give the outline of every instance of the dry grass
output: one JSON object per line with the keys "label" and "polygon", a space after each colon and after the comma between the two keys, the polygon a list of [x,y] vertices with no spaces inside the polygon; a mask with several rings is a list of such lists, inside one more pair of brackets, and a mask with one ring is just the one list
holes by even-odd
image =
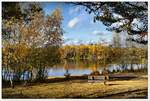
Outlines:
{"label": "dry grass", "polygon": [[[142,77],[130,80],[123,80],[109,81],[107,86],[102,83],[88,83],[87,80],[74,80],[62,82],[56,83],[43,83],[36,85],[26,87],[18,86],[14,88],[16,89],[8,88],[3,88],[2,91],[2,97],[5,98],[107,98],[108,95],[110,99],[111,97],[111,95],[115,95],[123,93],[127,93],[126,94],[126,96],[130,96],[132,99],[132,96],[131,95],[127,95],[128,94],[127,92],[139,91],[146,90],[147,92],[148,86],[148,82],[147,77],[144,76],[144,78]],[[136,99],[135,93],[134,96]],[[147,95],[142,95],[145,96]]]}

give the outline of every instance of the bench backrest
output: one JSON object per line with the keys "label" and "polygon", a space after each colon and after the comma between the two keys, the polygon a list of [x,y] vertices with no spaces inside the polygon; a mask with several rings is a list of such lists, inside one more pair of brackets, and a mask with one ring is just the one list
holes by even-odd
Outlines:
{"label": "bench backrest", "polygon": [[105,80],[105,76],[88,76],[88,79],[91,80]]}

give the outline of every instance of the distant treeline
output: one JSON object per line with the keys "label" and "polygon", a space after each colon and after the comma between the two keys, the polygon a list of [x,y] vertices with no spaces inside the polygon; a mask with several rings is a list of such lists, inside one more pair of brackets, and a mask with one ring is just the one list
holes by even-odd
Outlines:
{"label": "distant treeline", "polygon": [[63,46],[60,50],[61,54],[61,58],[65,59],[80,60],[84,60],[86,59],[95,61],[95,60],[100,62],[98,63],[112,63],[114,62],[127,63],[125,62],[129,63],[133,63],[138,62],[143,63],[147,58],[147,49],[145,48],[120,48],[107,46],[100,44],[89,45],[85,45],[81,44],[83,45],[71,45]]}

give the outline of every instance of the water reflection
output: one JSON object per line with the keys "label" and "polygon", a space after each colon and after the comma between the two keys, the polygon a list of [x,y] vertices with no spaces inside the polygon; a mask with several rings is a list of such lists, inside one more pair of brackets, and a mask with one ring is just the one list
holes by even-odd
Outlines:
{"label": "water reflection", "polygon": [[146,70],[147,66],[146,68],[146,64],[98,64],[98,62],[84,61],[65,61],[64,63],[56,65],[55,67],[51,68],[52,67],[48,68],[48,76],[65,76],[63,75],[68,74],[72,76],[76,75],[80,75],[91,74],[97,72],[99,72],[101,74],[104,69],[104,68],[108,69],[108,70],[110,73],[115,72],[131,71],[133,71],[133,72],[137,70],[140,70],[145,68]]}
{"label": "water reflection", "polygon": [[[93,61],[95,62],[91,61],[86,61],[88,60],[82,61],[66,61],[66,60],[62,63],[58,64],[53,67],[50,67],[46,68],[46,76],[60,76],[69,75],[73,76],[78,75],[78,76],[82,75],[86,75],[94,73],[99,73],[101,74],[105,67],[107,69],[109,73],[120,72],[127,71],[127,72],[131,71],[129,72],[134,72],[142,70],[147,71],[147,64],[116,64],[118,63],[110,64],[99,64],[99,62]],[[2,73],[2,79],[8,80],[13,77],[12,76],[12,74],[14,78],[15,76],[13,75],[17,75],[12,71],[8,71],[10,70],[3,68]],[[19,79],[24,80],[31,79],[31,76],[29,72],[27,71],[25,71],[25,73],[24,71]],[[32,70],[33,74],[32,72],[32,77],[35,77],[35,79],[38,74],[37,70],[39,70],[35,68]]]}

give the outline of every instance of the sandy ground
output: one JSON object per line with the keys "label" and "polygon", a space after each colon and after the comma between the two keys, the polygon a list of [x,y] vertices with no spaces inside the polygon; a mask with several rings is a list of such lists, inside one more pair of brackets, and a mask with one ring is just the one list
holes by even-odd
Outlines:
{"label": "sandy ground", "polygon": [[111,81],[107,82],[107,85],[103,85],[105,84],[99,82],[91,83],[90,83],[86,80],[73,80],[56,83],[42,83],[35,85],[25,87],[21,86],[16,86],[15,89],[9,88],[3,88],[2,91],[2,98],[106,98],[104,99],[111,98],[122,98],[120,99],[129,98],[147,98],[148,82],[147,76],[144,75],[140,76],[140,77],[128,80],[119,80]]}

